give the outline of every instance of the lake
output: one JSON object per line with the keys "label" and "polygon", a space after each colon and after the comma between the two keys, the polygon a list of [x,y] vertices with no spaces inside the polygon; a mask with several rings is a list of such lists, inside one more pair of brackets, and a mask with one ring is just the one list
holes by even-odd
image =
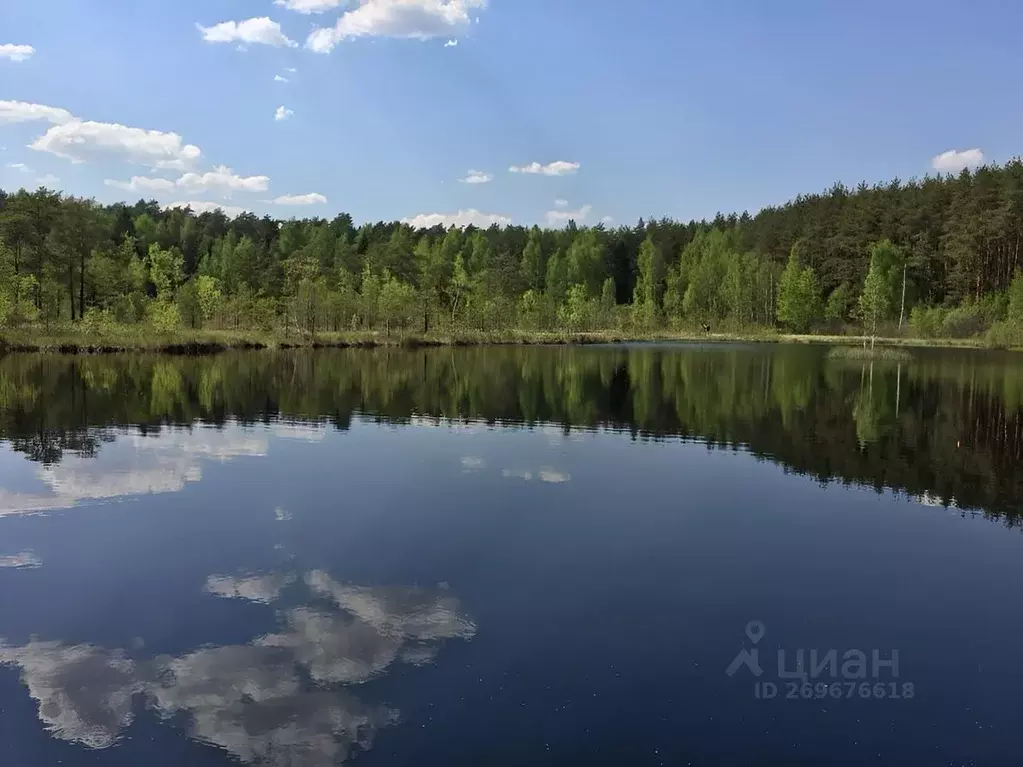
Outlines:
{"label": "lake", "polygon": [[207,357],[11,355],[0,359],[0,761],[7,765],[442,765],[992,765],[1019,763],[1023,620],[1023,355],[920,349],[909,364],[832,361],[822,347],[705,345],[248,352]]}

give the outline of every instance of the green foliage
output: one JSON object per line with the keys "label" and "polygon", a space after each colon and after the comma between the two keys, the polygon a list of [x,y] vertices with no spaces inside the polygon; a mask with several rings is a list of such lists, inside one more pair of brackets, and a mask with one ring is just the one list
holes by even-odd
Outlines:
{"label": "green foliage", "polygon": [[587,229],[579,232],[569,248],[567,255],[567,278],[570,285],[581,285],[585,291],[587,298],[597,298],[607,275],[604,260],[604,247],[597,230]]}
{"label": "green foliage", "polygon": [[155,243],[149,246],[148,257],[149,278],[156,290],[158,298],[168,300],[172,297],[177,286],[183,278],[183,259],[180,252],[175,250],[163,250]]}
{"label": "green foliage", "polygon": [[163,300],[157,300],[149,303],[146,308],[146,322],[153,331],[159,333],[166,333],[178,330],[182,325],[180,313],[177,305],[171,301]]}
{"label": "green foliage", "polygon": [[[280,222],[248,214],[229,219],[220,212],[197,214],[144,201],[106,206],[44,190],[0,194],[0,320],[9,327],[44,328],[85,318],[91,308],[108,310],[118,323],[145,323],[154,299],[175,303],[184,325],[222,329],[257,327],[306,333],[355,328],[373,331],[410,327],[439,332],[509,327],[520,322],[556,329],[562,314],[590,327],[615,326],[625,317],[633,327],[651,333],[664,326],[694,329],[700,321],[735,329],[780,323],[795,330],[811,329],[821,317],[840,327],[856,307],[871,310],[869,325],[875,333],[901,314],[904,273],[911,332],[936,335],[977,333],[1002,322],[1023,323],[1023,284],[1012,282],[1023,234],[1023,161],[1014,161],[949,177],[848,189],[840,186],[750,215],[718,215],[711,221],[646,220],[633,227],[569,227],[559,230],[514,226],[415,229],[398,221],[354,224],[350,216]],[[853,294],[868,281],[867,251],[875,272],[870,292],[877,300],[861,304]],[[415,319],[390,311],[410,293],[415,296]],[[611,308],[604,289],[609,278],[614,299],[633,302],[633,307]],[[916,307],[954,307],[933,322]],[[569,300],[570,287],[581,285],[590,307],[584,311],[578,290]],[[799,268],[783,270],[795,248]],[[399,284],[390,286],[382,306],[381,291],[390,278]]]}
{"label": "green foliage", "polygon": [[826,321],[833,324],[842,323],[849,319],[854,299],[852,288],[849,282],[843,282],[831,292],[826,303],[824,316]]}
{"label": "green foliage", "polygon": [[638,276],[633,295],[633,305],[644,305],[643,312],[654,320],[658,314],[662,303],[665,286],[666,266],[659,250],[651,237],[647,237],[640,247],[638,261]]}
{"label": "green foliage", "polygon": [[917,306],[912,309],[909,319],[910,330],[913,335],[920,338],[936,338],[941,335],[948,310],[941,307],[931,307]]}
{"label": "green foliage", "polygon": [[559,313],[559,320],[566,327],[575,332],[585,331],[591,328],[597,315],[595,302],[590,299],[588,290],[585,284],[577,283],[569,287],[565,302]]}
{"label": "green foliage", "polygon": [[781,276],[778,299],[778,320],[794,332],[806,333],[821,316],[821,302],[819,285],[816,274],[812,268],[801,266],[797,250],[793,248],[788,264]]}
{"label": "green foliage", "polygon": [[412,323],[418,312],[415,291],[412,286],[399,280],[392,275],[386,273],[379,295],[379,312],[385,324],[386,331],[390,332],[394,329],[403,329]]}
{"label": "green foliage", "polygon": [[873,339],[877,334],[878,325],[886,318],[891,308],[893,298],[891,276],[893,261],[891,243],[883,242],[875,245],[872,249],[869,269],[859,301],[859,313],[866,329]]}
{"label": "green foliage", "polygon": [[968,338],[982,333],[989,325],[980,307],[968,302],[945,313],[942,322],[941,335],[953,338]]}
{"label": "green foliage", "polygon": [[201,328],[203,318],[195,281],[189,280],[178,288],[175,296],[175,300],[180,318],[184,326],[192,329]]}
{"label": "green foliage", "polygon": [[542,242],[542,236],[538,227],[533,227],[530,231],[528,241],[524,250],[523,250],[520,269],[527,291],[542,291],[545,283],[546,271],[543,257]]}
{"label": "green foliage", "polygon": [[1017,271],[1008,291],[1007,319],[1009,323],[1023,328],[1023,271]]}
{"label": "green foliage", "polygon": [[196,293],[201,319],[204,324],[209,324],[220,310],[223,298],[217,278],[209,275],[198,275],[195,280]]}

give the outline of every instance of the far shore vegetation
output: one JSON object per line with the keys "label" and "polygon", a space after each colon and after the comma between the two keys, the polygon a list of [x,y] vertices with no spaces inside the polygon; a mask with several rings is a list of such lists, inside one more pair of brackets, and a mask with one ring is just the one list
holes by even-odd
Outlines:
{"label": "far shore vegetation", "polygon": [[195,351],[229,348],[515,343],[589,343],[648,340],[821,341],[859,348],[854,354],[874,358],[878,345],[945,345],[1023,348],[1023,161],[944,176],[850,189],[840,186],[750,215],[719,215],[711,221],[640,220],[635,226],[568,226],[560,230],[518,227],[415,229],[401,222],[355,225],[350,217],[280,221],[248,214],[231,219],[221,213],[161,208],[156,201],[107,205],[46,190],[0,193],[0,350],[30,349],[68,351],[140,350]]}

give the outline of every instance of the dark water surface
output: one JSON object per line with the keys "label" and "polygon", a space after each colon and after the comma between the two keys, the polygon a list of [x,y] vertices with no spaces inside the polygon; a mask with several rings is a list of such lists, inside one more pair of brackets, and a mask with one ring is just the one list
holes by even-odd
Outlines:
{"label": "dark water surface", "polygon": [[904,365],[830,361],[818,347],[639,347],[246,353],[207,358],[8,356],[0,368],[0,765],[52,765],[430,765],[1011,765],[1023,762],[1023,601],[1023,359],[1006,354],[929,350]]}

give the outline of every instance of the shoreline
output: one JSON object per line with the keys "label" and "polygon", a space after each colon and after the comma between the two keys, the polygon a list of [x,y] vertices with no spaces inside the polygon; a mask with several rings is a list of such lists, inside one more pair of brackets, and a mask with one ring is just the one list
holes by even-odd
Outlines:
{"label": "shoreline", "polygon": [[[99,336],[80,334],[0,334],[0,355],[15,353],[43,353],[73,355],[135,353],[151,353],[188,356],[202,356],[231,351],[286,349],[405,348],[492,346],[539,346],[662,343],[694,344],[707,343],[734,344],[807,344],[862,347],[865,337],[816,334],[663,332],[633,334],[613,332],[561,333],[512,331],[491,333],[389,335],[376,332],[323,333],[315,336],[279,336],[272,333],[253,333],[226,331],[183,331],[165,335],[145,336],[130,334]],[[879,337],[874,342],[879,347],[976,349],[997,350],[980,339],[930,339]]]}

